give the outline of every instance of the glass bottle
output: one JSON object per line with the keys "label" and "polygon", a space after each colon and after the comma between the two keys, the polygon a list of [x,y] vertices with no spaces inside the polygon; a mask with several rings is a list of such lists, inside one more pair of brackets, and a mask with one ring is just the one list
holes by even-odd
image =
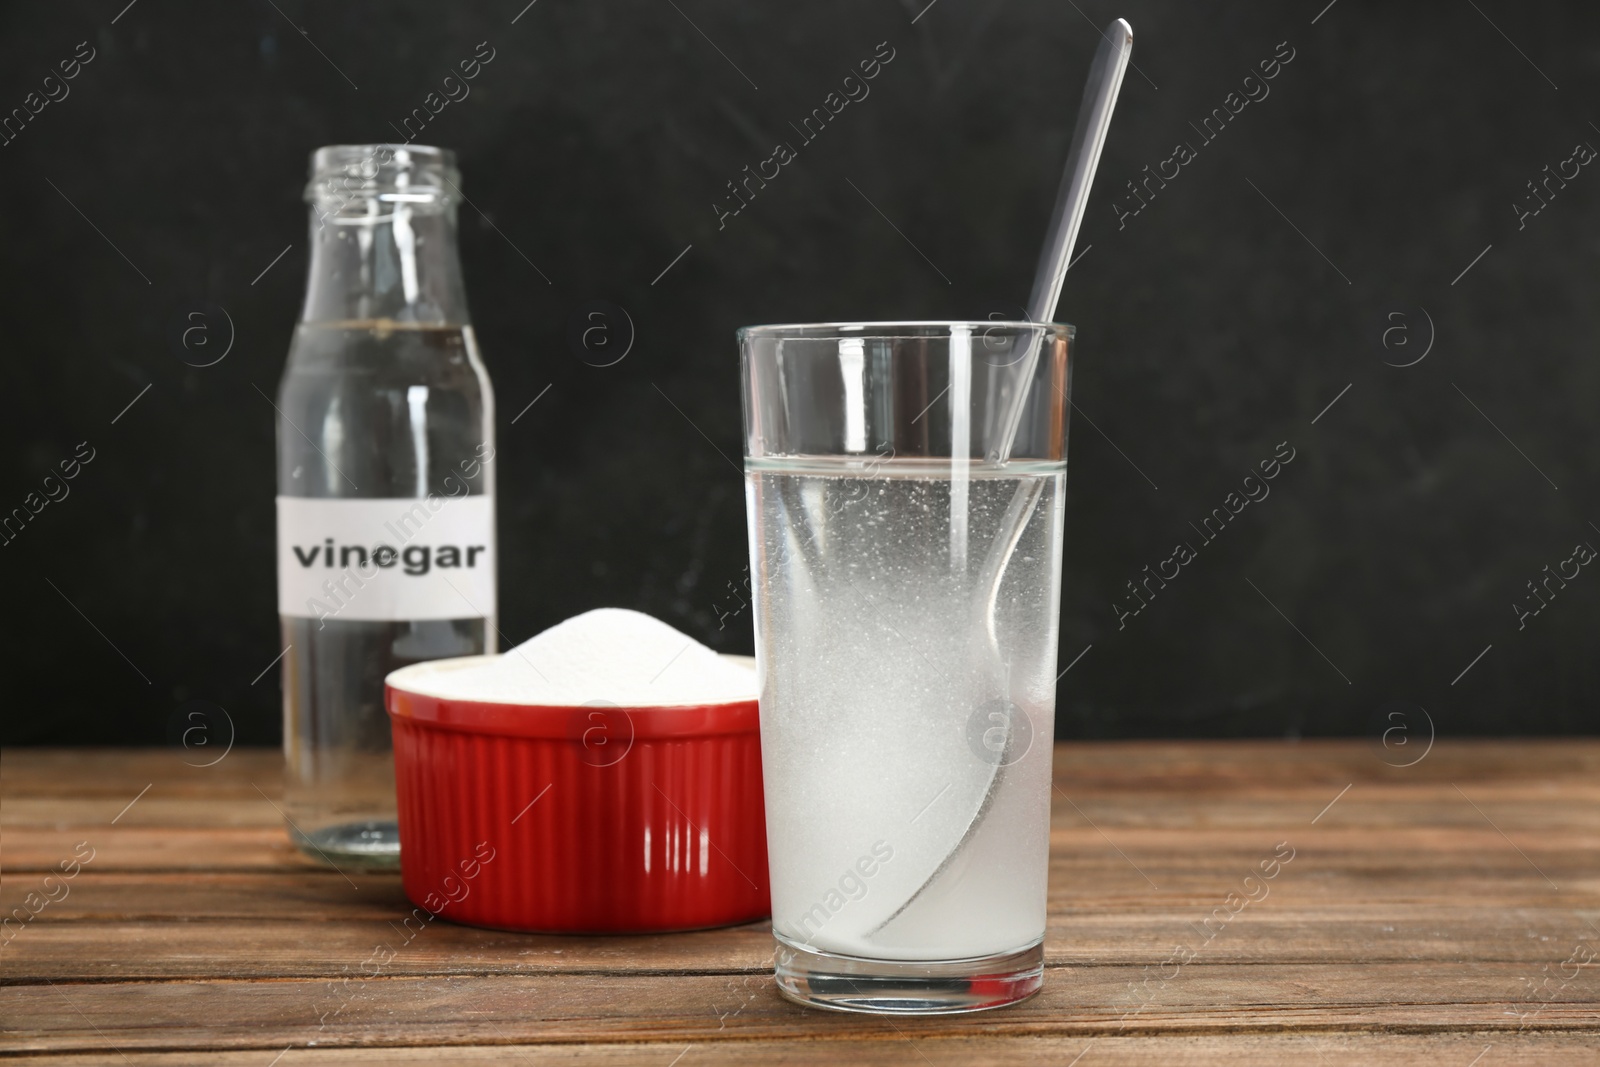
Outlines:
{"label": "glass bottle", "polygon": [[497,627],[492,391],[470,324],[457,248],[458,171],[451,151],[422,145],[327,146],[313,153],[306,199],[311,206],[310,263],[305,302],[278,392],[278,576],[282,634],[286,820],[290,837],[303,852],[336,866],[393,867],[399,858],[390,727],[384,705],[384,679],[390,671],[421,660],[493,652]]}

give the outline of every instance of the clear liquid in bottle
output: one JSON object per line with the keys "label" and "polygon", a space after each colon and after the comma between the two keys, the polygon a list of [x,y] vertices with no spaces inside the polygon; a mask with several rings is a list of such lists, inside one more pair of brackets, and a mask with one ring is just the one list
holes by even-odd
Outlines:
{"label": "clear liquid in bottle", "polygon": [[278,556],[286,769],[284,808],[290,837],[303,852],[336,866],[385,867],[399,863],[392,750],[382,682],[390,671],[421,660],[493,652],[496,632],[493,415],[492,393],[468,317],[456,254],[454,200],[443,179],[455,171],[448,152],[418,147],[337,146],[313,156],[312,262],[306,304],[278,391]]}

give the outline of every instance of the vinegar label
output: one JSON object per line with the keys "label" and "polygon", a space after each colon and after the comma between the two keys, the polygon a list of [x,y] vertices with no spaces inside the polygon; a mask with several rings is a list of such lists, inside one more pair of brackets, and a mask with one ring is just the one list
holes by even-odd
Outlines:
{"label": "vinegar label", "polygon": [[493,617],[497,611],[494,503],[490,494],[455,497],[352,499],[277,497],[277,548],[278,606],[280,615],[329,620],[391,621]]}

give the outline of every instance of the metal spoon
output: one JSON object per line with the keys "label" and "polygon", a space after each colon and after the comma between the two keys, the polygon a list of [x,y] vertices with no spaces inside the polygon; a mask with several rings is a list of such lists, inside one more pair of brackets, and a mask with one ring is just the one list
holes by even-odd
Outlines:
{"label": "metal spoon", "polygon": [[[1133,32],[1127,20],[1117,19],[1104,31],[1092,63],[1052,217],[1037,266],[1028,312],[1032,321],[1044,324],[1052,320],[1079,230],[1120,87],[1131,53]],[[1038,497],[1039,483],[1021,483],[1001,523],[982,574],[990,590],[984,606],[984,625],[995,660],[1003,668],[993,618],[1000,582]],[[978,809],[956,845],[912,895],[881,923],[867,932],[867,937],[876,937],[926,892],[974,836],[997,795],[1014,735],[1008,733],[1006,749],[997,755],[991,775]],[[1008,459],[1019,426],[1027,391],[1033,380],[1044,332],[1040,330],[1023,361],[1016,395],[997,449],[990,452],[989,461],[1003,464]]]}

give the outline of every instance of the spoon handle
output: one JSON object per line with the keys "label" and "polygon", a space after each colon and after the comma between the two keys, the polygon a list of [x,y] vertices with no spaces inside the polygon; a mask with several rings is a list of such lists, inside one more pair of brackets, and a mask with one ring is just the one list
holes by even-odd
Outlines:
{"label": "spoon handle", "polygon": [[1132,47],[1132,28],[1126,20],[1116,19],[1105,31],[1092,63],[1053,214],[1035,274],[1034,285],[1027,310],[1032,322],[1052,321],[1085,210],[1090,191]]}

